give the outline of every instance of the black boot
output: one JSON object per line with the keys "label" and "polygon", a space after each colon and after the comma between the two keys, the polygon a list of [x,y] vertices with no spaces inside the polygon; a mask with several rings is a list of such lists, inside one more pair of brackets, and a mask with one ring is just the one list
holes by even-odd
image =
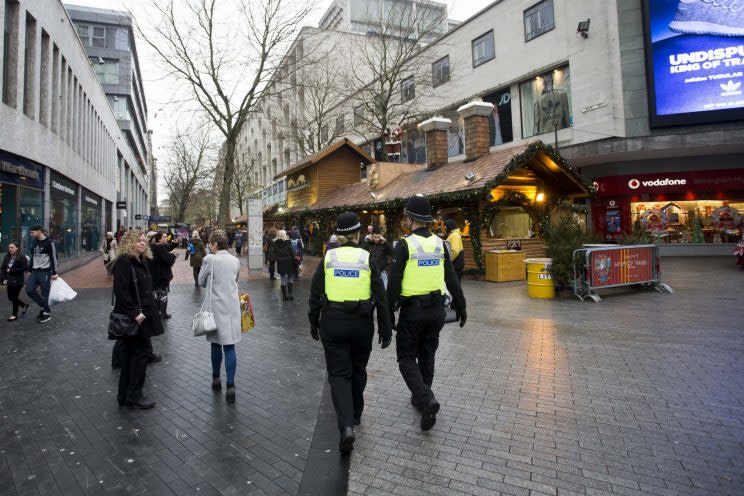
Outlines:
{"label": "black boot", "polygon": [[288,299],[288,295],[287,286],[285,285],[281,285],[282,299],[284,301],[286,301]]}
{"label": "black boot", "polygon": [[339,449],[342,454],[346,454],[350,453],[353,449],[353,445],[355,440],[354,432],[352,427],[345,427],[343,431],[341,432],[341,436],[339,445]]}
{"label": "black boot", "polygon": [[288,286],[288,298],[289,300],[293,300],[294,299],[293,294],[293,283],[289,283]]}

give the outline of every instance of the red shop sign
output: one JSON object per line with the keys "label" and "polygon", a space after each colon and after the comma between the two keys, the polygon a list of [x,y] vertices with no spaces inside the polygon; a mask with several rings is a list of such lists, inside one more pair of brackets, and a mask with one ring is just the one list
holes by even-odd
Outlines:
{"label": "red shop sign", "polygon": [[630,247],[625,249],[602,250],[592,251],[590,257],[591,285],[595,287],[605,287],[650,282],[654,280],[653,271],[653,247]]}
{"label": "red shop sign", "polygon": [[725,169],[727,170],[660,173],[602,177],[594,180],[599,196],[651,194],[660,193],[708,192],[731,191],[744,191],[744,169]]}

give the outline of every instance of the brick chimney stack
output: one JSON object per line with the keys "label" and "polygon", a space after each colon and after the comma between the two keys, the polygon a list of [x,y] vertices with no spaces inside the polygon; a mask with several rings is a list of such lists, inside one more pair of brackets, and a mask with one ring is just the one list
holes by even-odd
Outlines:
{"label": "brick chimney stack", "polygon": [[458,108],[459,115],[464,119],[465,145],[465,149],[466,161],[474,160],[488,153],[490,149],[490,131],[489,116],[493,113],[494,105],[485,101],[475,100]]}
{"label": "brick chimney stack", "polygon": [[417,125],[420,131],[424,131],[426,138],[427,168],[434,169],[448,162],[448,150],[447,131],[453,122],[449,119],[438,117],[433,117]]}

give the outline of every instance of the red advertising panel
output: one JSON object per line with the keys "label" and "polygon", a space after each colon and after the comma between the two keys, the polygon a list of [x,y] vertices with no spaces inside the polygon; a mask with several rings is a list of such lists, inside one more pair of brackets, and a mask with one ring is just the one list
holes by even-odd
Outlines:
{"label": "red advertising panel", "polygon": [[653,253],[654,247],[631,247],[619,249],[596,250],[590,252],[590,270],[591,286],[596,287],[602,287],[650,282],[654,280],[653,265]]}

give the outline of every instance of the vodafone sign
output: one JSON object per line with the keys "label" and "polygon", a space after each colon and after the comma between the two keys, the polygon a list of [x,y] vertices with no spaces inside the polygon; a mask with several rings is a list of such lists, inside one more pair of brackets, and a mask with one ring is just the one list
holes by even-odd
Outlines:
{"label": "vodafone sign", "polygon": [[700,171],[681,173],[644,174],[629,176],[614,176],[598,178],[594,180],[599,196],[608,196],[646,194],[699,192],[714,193],[722,191],[744,191],[744,169],[729,169],[713,171]]}
{"label": "vodafone sign", "polygon": [[642,187],[645,188],[657,188],[661,186],[666,186],[687,185],[687,179],[672,179],[668,178],[642,181],[635,178],[628,180],[628,187],[633,190],[636,190]]}

